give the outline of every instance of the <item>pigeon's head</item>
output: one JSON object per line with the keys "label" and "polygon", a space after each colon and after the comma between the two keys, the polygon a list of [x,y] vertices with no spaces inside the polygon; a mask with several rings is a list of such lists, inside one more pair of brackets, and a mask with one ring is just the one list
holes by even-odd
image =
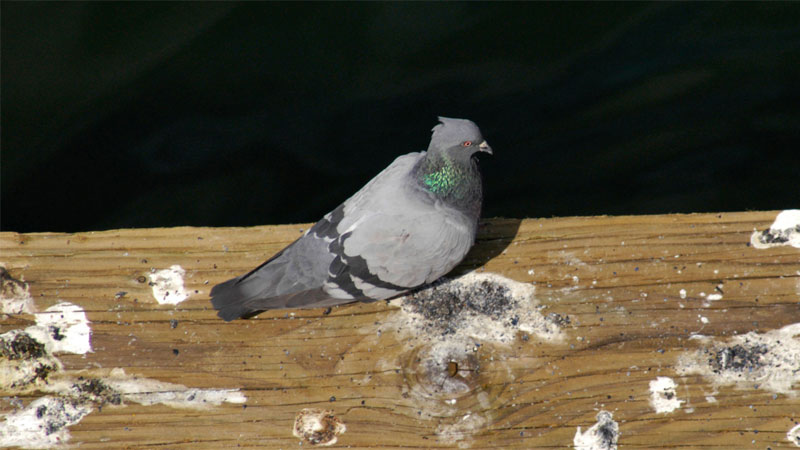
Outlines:
{"label": "pigeon's head", "polygon": [[478,152],[484,152],[492,154],[492,150],[482,136],[480,130],[471,120],[439,117],[440,124],[436,125],[432,130],[432,136],[428,151],[431,152],[443,152],[454,158],[461,159],[468,159]]}

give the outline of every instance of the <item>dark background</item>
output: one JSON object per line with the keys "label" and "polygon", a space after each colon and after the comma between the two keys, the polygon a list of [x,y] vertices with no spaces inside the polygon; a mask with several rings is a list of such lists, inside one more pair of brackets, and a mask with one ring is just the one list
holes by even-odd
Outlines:
{"label": "dark background", "polygon": [[496,154],[482,159],[486,190],[484,215],[513,217],[758,210],[798,207],[800,183],[800,5],[792,3],[556,3],[423,3],[293,4],[271,3],[1,3],[2,134],[1,229],[11,231],[81,231],[123,227],[255,225],[314,221],[341,202],[400,154],[425,149],[437,115],[469,118],[478,123]]}

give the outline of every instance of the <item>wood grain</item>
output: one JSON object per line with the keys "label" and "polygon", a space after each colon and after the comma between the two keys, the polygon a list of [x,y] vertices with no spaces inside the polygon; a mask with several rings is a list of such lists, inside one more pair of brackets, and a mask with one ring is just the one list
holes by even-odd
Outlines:
{"label": "wood grain", "polygon": [[[214,228],[136,229],[78,233],[0,233],[0,261],[13,277],[27,281],[38,311],[65,300],[83,307],[91,323],[93,352],[86,355],[58,354],[66,373],[90,375],[121,367],[129,374],[192,387],[242,389],[246,404],[227,404],[200,410],[131,404],[103,407],[70,428],[71,440],[82,448],[152,448],[297,447],[300,440],[292,435],[295,418],[304,407],[328,410],[347,427],[335,445],[355,448],[508,447],[571,448],[577,428],[589,429],[600,409],[611,412],[620,429],[619,445],[623,448],[794,448],[785,435],[800,419],[800,401],[791,393],[774,393],[761,386],[714,385],[710,378],[679,371],[679,360],[704,348],[714,350],[700,335],[722,344],[738,334],[769,332],[800,321],[800,249],[784,246],[758,250],[749,244],[752,231],[767,229],[778,212],[770,212],[536,219],[496,219],[483,221],[476,246],[456,272],[483,271],[533,285],[541,314],[558,313],[565,338],[552,342],[520,332],[509,345],[485,343],[458,367],[441,367],[449,374],[469,370],[469,391],[450,398],[433,393],[426,397],[425,347],[409,348],[405,339],[385,326],[400,312],[397,302],[347,305],[326,313],[323,309],[267,312],[253,319],[226,323],[217,318],[206,296],[211,286],[253,268],[301,234],[308,225]],[[178,264],[184,269],[189,299],[177,305],[157,305],[149,281],[151,272]],[[650,403],[650,382],[661,376],[674,379],[682,406],[671,413],[656,413]],[[0,333],[33,324],[33,314],[7,315],[0,323]],[[26,393],[4,392],[3,412],[12,411],[14,397],[27,403],[44,394],[36,390]]]}

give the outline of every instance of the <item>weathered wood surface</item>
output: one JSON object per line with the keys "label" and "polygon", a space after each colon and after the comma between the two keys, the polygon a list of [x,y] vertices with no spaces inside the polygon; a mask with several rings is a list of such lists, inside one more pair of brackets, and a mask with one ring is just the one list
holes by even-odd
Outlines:
{"label": "weathered wood surface", "polygon": [[[571,448],[577,427],[590,428],[599,410],[611,411],[620,428],[620,448],[793,448],[786,433],[800,421],[800,400],[791,393],[775,393],[754,382],[744,386],[714,386],[709,378],[677,370],[680,359],[710,345],[692,335],[710,336],[722,344],[735,335],[769,332],[800,321],[800,250],[786,245],[761,250],[749,245],[752,231],[768,229],[778,212],[506,220],[488,220],[482,224],[477,245],[457,272],[476,269],[534,285],[542,314],[558,313],[565,338],[553,342],[520,332],[510,344],[483,343],[471,358],[440,369],[445,375],[465,380],[470,389],[450,398],[423,384],[437,376],[424,371],[425,346],[409,349],[400,334],[381,328],[400,312],[396,303],[357,304],[325,310],[272,311],[252,319],[225,323],[216,317],[206,296],[211,286],[250,269],[299,236],[307,225],[266,226],[249,228],[185,228],[121,230],[79,233],[0,233],[0,261],[13,277],[27,281],[38,311],[65,300],[84,308],[91,324],[93,352],[83,355],[58,354],[65,372],[88,377],[121,367],[129,374],[192,387],[242,389],[246,404],[225,404],[201,410],[131,404],[103,407],[70,428],[71,442],[83,448],[221,448],[225,447],[296,448],[300,440],[291,434],[296,415],[305,408],[327,409],[347,427],[334,446],[427,448],[440,446]],[[186,271],[185,282],[191,297],[178,305],[157,305],[148,282],[152,271],[178,264]],[[670,413],[656,413],[650,402],[650,382],[661,376],[674,379],[681,406]],[[0,408],[7,413],[39,396],[40,390],[25,393],[5,392]],[[3,316],[0,333],[32,325],[33,314]],[[709,359],[721,357],[711,349]]]}

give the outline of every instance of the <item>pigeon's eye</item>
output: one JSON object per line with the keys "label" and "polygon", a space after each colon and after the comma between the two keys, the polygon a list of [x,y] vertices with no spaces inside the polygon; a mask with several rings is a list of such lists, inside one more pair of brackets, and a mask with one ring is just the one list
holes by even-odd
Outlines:
{"label": "pigeon's eye", "polygon": [[469,141],[465,141],[461,144],[463,145],[461,146],[468,147],[472,145],[472,141],[467,140]]}

